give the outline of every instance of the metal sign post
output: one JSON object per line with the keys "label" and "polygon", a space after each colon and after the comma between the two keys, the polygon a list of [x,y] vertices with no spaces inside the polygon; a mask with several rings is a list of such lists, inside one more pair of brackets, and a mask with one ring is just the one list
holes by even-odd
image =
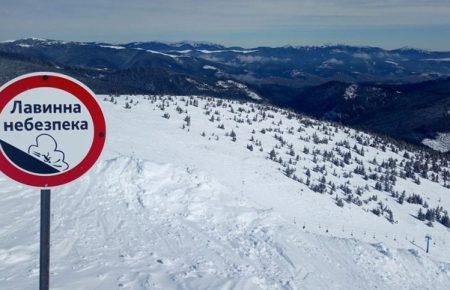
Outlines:
{"label": "metal sign post", "polygon": [[426,249],[426,253],[429,253],[429,243],[431,239],[432,239],[430,235],[426,235],[426,237],[425,237],[427,241]]}
{"label": "metal sign post", "polygon": [[50,251],[50,213],[51,197],[51,193],[50,189],[41,189],[41,207],[40,230],[40,267],[39,290],[49,290],[49,273]]}

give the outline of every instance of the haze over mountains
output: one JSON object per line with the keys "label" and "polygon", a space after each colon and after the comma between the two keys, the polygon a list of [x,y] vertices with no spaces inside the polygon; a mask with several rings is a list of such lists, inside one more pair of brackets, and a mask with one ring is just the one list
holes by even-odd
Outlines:
{"label": "haze over mountains", "polygon": [[202,95],[260,101],[290,108],[320,118],[342,122],[349,125],[389,135],[416,143],[424,143],[442,151],[449,151],[440,141],[450,130],[449,112],[450,102],[450,52],[437,52],[406,48],[388,50],[372,47],[356,47],[341,45],[310,47],[260,47],[248,49],[201,42],[162,43],[158,42],[136,42],[120,44],[68,42],[42,39],[23,39],[0,43],[0,79],[2,83],[23,73],[34,71],[58,71],[73,76],[88,84],[96,93],[109,94],[153,94]]}

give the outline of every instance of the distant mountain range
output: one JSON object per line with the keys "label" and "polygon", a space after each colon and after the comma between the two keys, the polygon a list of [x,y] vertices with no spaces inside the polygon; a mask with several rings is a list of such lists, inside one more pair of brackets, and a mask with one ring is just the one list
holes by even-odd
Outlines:
{"label": "distant mountain range", "polygon": [[88,84],[96,93],[111,94],[168,94],[187,95],[196,94],[268,102],[321,118],[338,121],[354,126],[387,134],[417,143],[450,131],[449,115],[450,99],[450,52],[437,52],[406,48],[388,50],[372,47],[357,47],[341,45],[308,47],[260,47],[248,49],[240,47],[230,47],[204,42],[181,42],[173,43],[151,42],[135,42],[124,44],[114,44],[91,42],[69,42],[32,38],[0,43],[0,83],[24,73],[36,71],[55,71],[68,74]]}

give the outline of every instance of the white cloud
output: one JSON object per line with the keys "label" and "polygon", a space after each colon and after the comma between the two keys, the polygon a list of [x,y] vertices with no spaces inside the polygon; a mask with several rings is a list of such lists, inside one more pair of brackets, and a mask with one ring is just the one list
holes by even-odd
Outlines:
{"label": "white cloud", "polygon": [[34,157],[51,166],[60,171],[64,171],[68,169],[69,165],[65,161],[65,155],[62,151],[58,150],[57,143],[55,139],[51,136],[47,134],[40,134],[36,139],[36,144],[29,146],[28,153]]}
{"label": "white cloud", "polygon": [[286,62],[290,60],[285,58],[269,57],[260,56],[246,55],[240,55],[236,57],[240,62],[249,63],[253,63],[258,62],[262,63],[275,62]]}
{"label": "white cloud", "polygon": [[354,52],[353,57],[365,60],[370,60],[371,58],[371,56],[369,54],[365,53],[355,53]]}
{"label": "white cloud", "polygon": [[342,65],[344,62],[335,58],[332,58],[322,62],[322,64],[318,67],[323,68],[332,68],[337,65]]}
{"label": "white cloud", "polygon": [[[70,0],[62,1],[40,0],[2,0],[2,8],[0,12],[0,34],[7,38],[20,38],[35,35],[51,38],[83,41],[98,40],[111,42],[141,40],[170,40],[191,39],[223,42],[235,38],[239,34],[243,42],[250,42],[249,38],[254,38],[261,43],[267,42],[276,37],[292,40],[286,43],[296,44],[300,36],[298,31],[325,30],[372,27],[388,27],[450,25],[450,6],[448,0],[268,0],[251,1],[247,0],[155,0],[151,1],[145,0],[126,1],[112,0]],[[369,38],[370,34],[361,37]]]}

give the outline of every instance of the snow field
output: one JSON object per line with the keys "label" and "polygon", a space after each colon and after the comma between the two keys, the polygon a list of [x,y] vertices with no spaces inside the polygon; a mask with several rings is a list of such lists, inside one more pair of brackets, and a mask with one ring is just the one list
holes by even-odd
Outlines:
{"label": "snow field", "polygon": [[[51,274],[52,289],[363,289],[447,289],[450,284],[449,230],[436,221],[432,228],[413,217],[420,205],[407,203],[399,204],[389,193],[374,189],[375,180],[365,180],[359,174],[343,177],[357,167],[356,155],[368,169],[377,167],[369,163],[375,156],[379,163],[391,157],[401,160],[404,152],[393,152],[388,145],[386,150],[364,145],[364,156],[360,156],[352,150],[357,135],[369,138],[374,137],[347,128],[303,118],[301,122],[282,111],[266,110],[266,119],[251,110],[256,105],[225,101],[218,107],[211,107],[217,100],[208,98],[129,96],[115,97],[101,96],[108,123],[108,141],[102,159],[92,171],[80,180],[52,191]],[[35,289],[38,282],[39,192],[16,184],[0,176],[0,289]],[[359,198],[364,199],[374,194],[394,211],[394,223],[369,211],[377,205],[374,200],[360,206],[345,202],[343,207],[336,206],[335,195],[345,198],[345,194],[338,188],[334,194],[313,192],[305,183],[305,171],[310,168],[312,184],[323,176],[312,169],[325,166],[328,180],[340,185],[348,182],[353,191],[359,186],[370,186]],[[432,208],[438,205],[450,209],[450,195],[441,176],[438,183],[419,177],[421,182],[417,184],[411,179],[399,178],[393,188],[422,195]],[[278,145],[275,151],[286,163],[290,155],[287,147],[274,138],[275,133],[283,136],[299,155],[295,173],[304,182],[299,182],[285,175],[285,165],[268,159],[269,152]],[[340,146],[343,152],[352,151],[352,164],[342,167],[333,165],[317,154],[315,162],[312,150],[330,150],[346,139],[351,149]],[[433,237],[432,253],[424,254],[424,237],[429,232]],[[318,139],[329,138],[328,144],[314,144],[312,136],[315,132]],[[212,113],[221,120],[209,121]],[[311,153],[303,153],[304,147],[308,147]],[[229,135],[235,131],[236,141]],[[253,152],[246,148],[253,144]],[[297,133],[298,126],[305,130]]]}

